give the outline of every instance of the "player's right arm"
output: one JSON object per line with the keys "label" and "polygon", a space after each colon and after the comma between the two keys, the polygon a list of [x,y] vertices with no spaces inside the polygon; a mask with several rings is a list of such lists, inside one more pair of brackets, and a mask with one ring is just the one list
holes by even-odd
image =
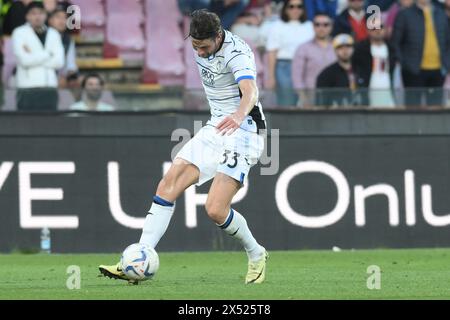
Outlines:
{"label": "player's right arm", "polygon": [[241,79],[238,84],[242,95],[239,108],[236,112],[227,117],[217,126],[217,130],[221,133],[231,135],[234,131],[238,129],[246,117],[251,111],[258,102],[258,91],[255,79]]}
{"label": "player's right arm", "polygon": [[225,54],[227,58],[227,65],[233,74],[236,82],[238,83],[241,97],[238,109],[232,114],[228,116],[217,126],[217,130],[222,134],[227,134],[231,135],[236,129],[238,129],[246,117],[258,102],[259,95],[256,83],[256,66],[253,55],[248,47],[242,47],[240,48],[234,48],[234,50],[230,50],[230,54]]}

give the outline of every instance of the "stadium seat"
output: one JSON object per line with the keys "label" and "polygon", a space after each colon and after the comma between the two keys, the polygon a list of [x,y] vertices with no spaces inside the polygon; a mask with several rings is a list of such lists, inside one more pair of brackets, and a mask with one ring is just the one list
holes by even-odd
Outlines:
{"label": "stadium seat", "polygon": [[72,0],[71,2],[75,5],[79,5],[81,12],[81,22],[82,26],[104,26],[105,22],[105,15],[104,8],[102,0]]}
{"label": "stadium seat", "polygon": [[[185,78],[185,88],[189,90],[194,90],[203,88],[200,77],[198,67],[195,60],[195,54],[190,41],[186,40],[184,43],[184,61],[186,69]],[[190,21],[187,16],[184,20],[184,29],[186,34],[188,33]]]}
{"label": "stadium seat", "polygon": [[[106,41],[120,49],[130,49],[140,51],[144,50],[145,44],[144,35],[141,26],[141,22],[139,14],[127,12],[121,13],[116,12],[112,13],[109,13],[107,17],[106,32]],[[123,21],[127,21],[127,23],[123,23]]]}
{"label": "stadium seat", "polygon": [[79,6],[81,11],[81,27],[80,34],[82,38],[92,40],[103,41],[104,37],[104,29],[106,21],[104,9],[103,2],[102,0],[73,0],[72,3]]}
{"label": "stadium seat", "polygon": [[[120,0],[105,0],[105,10],[107,15],[114,14],[133,14],[140,22],[144,22],[144,14],[141,0],[126,0],[128,1]],[[130,21],[125,19],[122,21]]]}
{"label": "stadium seat", "polygon": [[[178,9],[176,0],[146,0],[145,5],[145,10],[147,19],[146,24],[146,32],[147,40],[145,54],[145,72],[155,74],[159,84],[167,86],[184,85],[184,79],[185,69],[182,52],[183,48],[183,37],[179,25],[181,19],[181,15]],[[164,15],[160,14],[164,11]],[[145,80],[143,82],[151,82]]]}
{"label": "stadium seat", "polygon": [[[106,15],[106,27],[104,49],[104,58],[121,58],[125,60],[138,60],[142,61],[144,57],[145,40],[142,26],[145,20],[141,1],[137,0],[124,1],[122,0],[106,0],[105,5]],[[122,22],[127,21],[127,23]]]}

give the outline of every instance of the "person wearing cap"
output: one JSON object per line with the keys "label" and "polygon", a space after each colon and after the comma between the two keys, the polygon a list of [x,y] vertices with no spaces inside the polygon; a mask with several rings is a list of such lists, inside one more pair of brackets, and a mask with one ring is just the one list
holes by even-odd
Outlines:
{"label": "person wearing cap", "polygon": [[362,80],[359,76],[358,72],[352,65],[352,58],[354,50],[354,40],[349,34],[338,34],[333,40],[333,45],[337,58],[337,62],[327,67],[319,74],[316,87],[319,89],[316,96],[316,104],[318,105],[330,107],[331,106],[348,106],[357,104],[355,92]]}
{"label": "person wearing cap", "polygon": [[27,23],[24,25],[15,29],[12,35],[13,50],[17,61],[16,83],[17,87],[17,107],[19,111],[53,111],[57,109],[58,100],[57,85],[58,87],[57,71],[64,66],[64,49],[62,43],[60,34],[54,29],[45,25],[46,15],[42,2],[34,1],[27,6],[26,17]]}

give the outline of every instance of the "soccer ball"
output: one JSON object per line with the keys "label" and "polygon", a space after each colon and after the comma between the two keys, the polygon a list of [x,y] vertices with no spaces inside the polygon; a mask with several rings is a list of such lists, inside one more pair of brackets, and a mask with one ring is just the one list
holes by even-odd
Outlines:
{"label": "soccer ball", "polygon": [[156,273],[159,267],[159,258],[157,253],[154,249],[147,245],[143,244],[136,243],[129,246],[125,249],[122,255],[120,263],[122,267],[122,271],[132,280],[142,281],[151,279]]}

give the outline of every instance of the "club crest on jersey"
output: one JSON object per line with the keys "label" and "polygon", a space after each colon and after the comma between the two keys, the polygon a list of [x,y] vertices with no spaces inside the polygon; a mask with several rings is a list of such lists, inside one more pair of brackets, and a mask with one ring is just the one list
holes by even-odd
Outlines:
{"label": "club crest on jersey", "polygon": [[220,73],[222,69],[222,62],[219,60],[216,64],[216,69],[218,73]]}

